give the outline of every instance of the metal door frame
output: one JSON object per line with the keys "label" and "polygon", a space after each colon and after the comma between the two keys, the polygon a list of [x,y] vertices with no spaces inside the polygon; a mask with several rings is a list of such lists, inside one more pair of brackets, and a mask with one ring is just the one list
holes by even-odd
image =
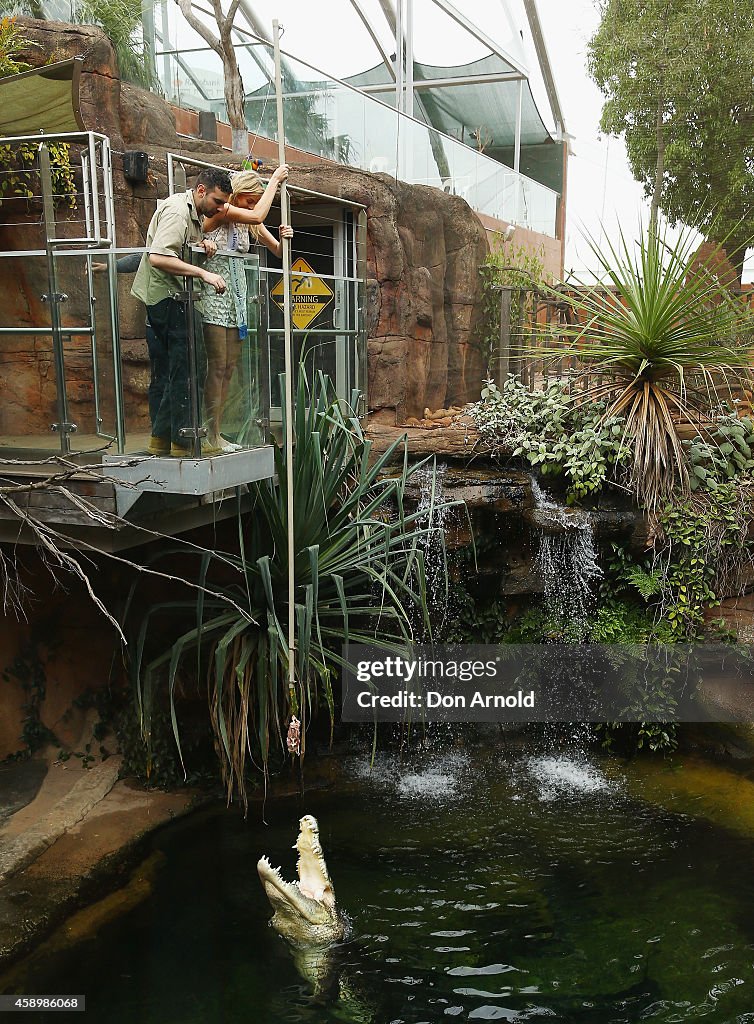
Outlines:
{"label": "metal door frame", "polygon": [[[332,283],[334,292],[333,329],[321,329],[321,333],[334,339],[336,346],[335,369],[336,378],[334,383],[337,396],[347,402],[351,399],[353,386],[357,387],[365,400],[365,375],[360,374],[362,361],[360,350],[365,332],[365,311],[364,304],[366,273],[366,261],[360,249],[362,229],[365,237],[366,212],[359,204],[349,203],[331,196],[321,196],[331,201],[316,206],[316,211],[333,229],[333,274],[315,273],[317,277]],[[265,362],[269,386],[270,418],[273,423],[281,423],[282,413],[281,407],[272,405],[270,373],[271,360],[270,345],[272,339],[283,334],[282,328],[271,331],[269,327],[269,287],[261,290],[262,301]],[[348,275],[348,231],[345,219],[351,216],[351,235],[350,246],[353,271]],[[306,332],[295,330],[294,335],[299,336],[303,333],[320,333],[317,328]],[[354,317],[355,328],[348,328],[351,313]]]}

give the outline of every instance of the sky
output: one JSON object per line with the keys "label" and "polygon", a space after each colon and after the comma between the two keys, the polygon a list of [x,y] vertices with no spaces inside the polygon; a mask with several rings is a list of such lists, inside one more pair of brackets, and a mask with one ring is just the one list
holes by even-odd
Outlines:
{"label": "sky", "polygon": [[598,242],[616,238],[620,229],[629,237],[648,216],[648,206],[643,197],[643,189],[632,177],[622,139],[601,135],[598,128],[603,100],[601,92],[588,76],[586,68],[587,43],[600,22],[595,0],[538,0],[540,17],[568,132],[571,137],[571,155],[569,159],[566,252],[565,269],[581,274],[594,260],[584,234],[589,234]]}

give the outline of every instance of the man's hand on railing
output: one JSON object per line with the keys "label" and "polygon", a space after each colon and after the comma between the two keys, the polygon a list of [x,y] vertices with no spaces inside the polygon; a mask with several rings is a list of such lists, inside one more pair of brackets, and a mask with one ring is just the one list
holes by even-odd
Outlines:
{"label": "man's hand on railing", "polygon": [[200,276],[203,282],[214,289],[218,293],[223,294],[226,290],[226,283],[224,279],[221,275],[213,273],[204,270]]}
{"label": "man's hand on railing", "polygon": [[211,257],[215,255],[217,251],[217,246],[216,242],[207,238],[203,238],[200,244],[204,249],[205,253],[207,257]]}

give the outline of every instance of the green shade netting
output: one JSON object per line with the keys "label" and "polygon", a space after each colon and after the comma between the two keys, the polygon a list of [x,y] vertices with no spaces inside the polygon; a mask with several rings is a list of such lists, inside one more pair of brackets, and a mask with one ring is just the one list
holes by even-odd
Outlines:
{"label": "green shade netting", "polygon": [[42,132],[49,134],[85,131],[79,108],[79,80],[82,58],[71,59],[0,79],[0,135],[5,137],[27,135]]}
{"label": "green shade netting", "polygon": [[[488,154],[514,145],[519,82],[512,80],[487,83],[473,83],[435,87],[417,92],[424,106],[429,123],[438,130],[468,143],[472,131],[482,130],[483,138],[492,140],[484,149]],[[494,74],[512,74],[517,70],[498,55],[492,54],[468,64],[445,67],[414,63],[414,82]],[[524,80],[522,98],[521,145],[537,145],[552,141],[535,103],[528,80]],[[386,66],[382,64],[345,80],[349,84],[358,88],[368,85],[389,84],[393,81]],[[379,94],[385,102],[392,102],[391,93]],[[415,117],[425,120],[415,104]]]}

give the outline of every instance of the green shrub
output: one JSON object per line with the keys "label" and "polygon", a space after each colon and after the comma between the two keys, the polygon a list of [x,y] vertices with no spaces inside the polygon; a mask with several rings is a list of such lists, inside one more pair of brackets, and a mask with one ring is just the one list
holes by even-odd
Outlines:
{"label": "green shrub", "polygon": [[605,601],[595,613],[584,620],[576,622],[565,622],[550,615],[543,603],[534,604],[519,617],[507,633],[506,641],[513,643],[614,643],[637,644],[649,642],[654,636],[654,625],[651,615],[643,607],[613,598]]}
{"label": "green shrub", "polygon": [[743,564],[749,559],[748,529],[749,523],[749,499],[735,482],[722,483],[714,490],[698,494],[692,497],[667,503],[661,510],[659,521],[663,535],[656,557],[663,570],[661,605],[664,617],[678,639],[692,639],[700,635],[705,623],[705,611],[719,604],[722,594],[738,591]]}
{"label": "green shrub", "polygon": [[525,458],[531,466],[544,475],[564,475],[567,485],[566,501],[571,504],[599,491],[609,477],[615,465],[627,461],[630,452],[623,443],[624,423],[619,417],[606,417],[604,404],[596,402],[576,402],[567,391],[566,381],[553,379],[540,390],[527,389],[516,375],[510,374],[500,390],[492,381],[486,382],[479,402],[473,407],[472,414],[481,435],[495,454]]}
{"label": "green shrub", "polygon": [[754,421],[749,417],[739,417],[734,413],[727,413],[718,419],[716,428],[709,436],[709,440],[698,438],[685,442],[690,469],[690,483],[692,490],[716,490],[721,484],[737,478],[740,482],[752,480],[754,468]]}

